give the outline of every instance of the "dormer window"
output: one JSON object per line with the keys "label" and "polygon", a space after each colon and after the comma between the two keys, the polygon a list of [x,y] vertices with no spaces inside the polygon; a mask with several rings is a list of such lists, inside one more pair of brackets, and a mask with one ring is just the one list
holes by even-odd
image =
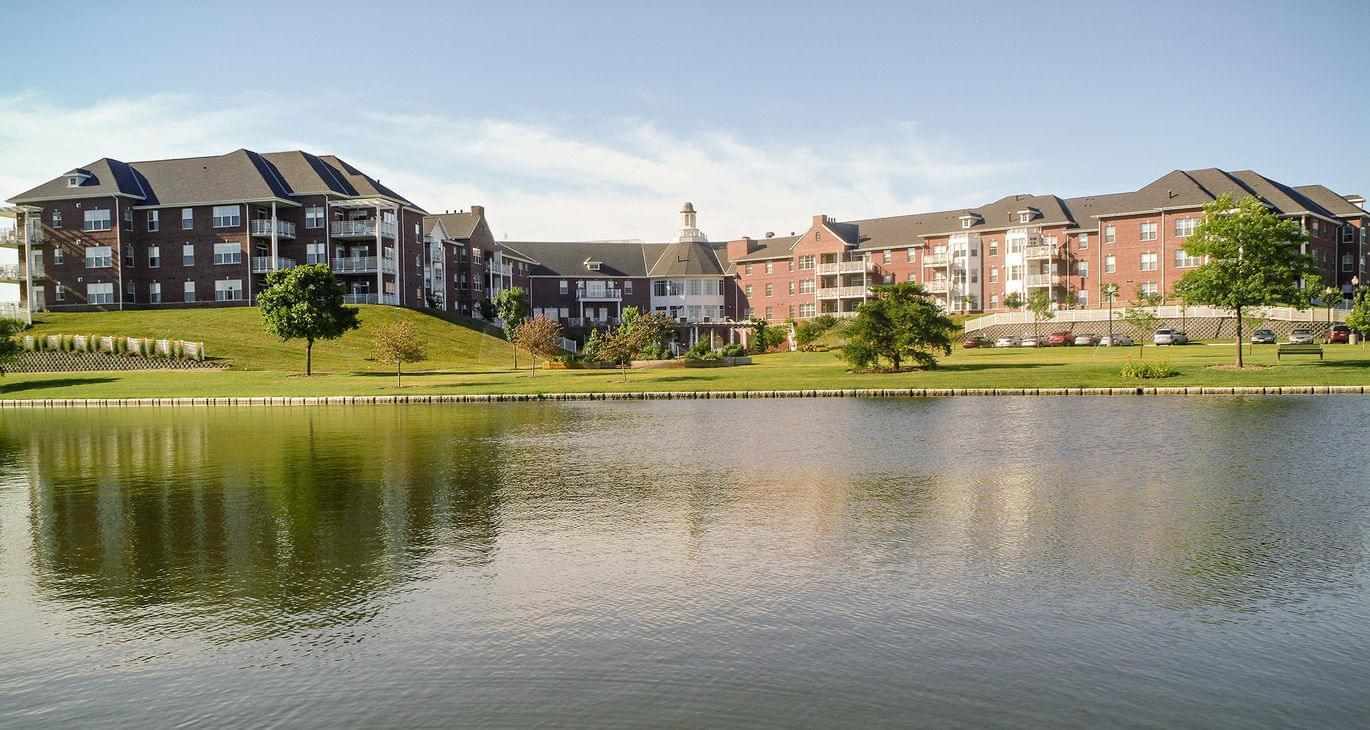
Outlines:
{"label": "dormer window", "polygon": [[979,214],[973,213],[968,213],[959,217],[963,229],[969,229],[978,224],[982,223],[983,219]]}
{"label": "dormer window", "polygon": [[588,270],[595,271],[600,271],[602,267],[602,262],[594,260],[588,259],[584,263],[584,264]]}
{"label": "dormer window", "polygon": [[67,174],[67,184],[69,188],[74,188],[82,186],[92,176],[84,170],[77,169],[72,171]]}
{"label": "dormer window", "polygon": [[1019,215],[1019,223],[1029,223],[1032,217],[1031,213],[1027,212],[1020,212]]}
{"label": "dormer window", "polygon": [[973,221],[969,218],[963,218],[961,221],[963,229],[969,229],[972,225]]}

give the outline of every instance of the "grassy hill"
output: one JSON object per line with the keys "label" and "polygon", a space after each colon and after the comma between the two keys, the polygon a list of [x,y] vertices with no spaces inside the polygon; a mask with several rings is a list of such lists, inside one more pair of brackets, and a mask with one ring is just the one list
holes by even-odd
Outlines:
{"label": "grassy hill", "polygon": [[[303,340],[284,343],[266,332],[259,309],[253,307],[212,308],[72,313],[44,313],[34,318],[33,334],[59,333],[149,337],[204,341],[210,357],[226,360],[236,370],[302,371],[305,348]],[[359,307],[361,327],[334,341],[316,343],[313,356],[315,372],[364,372],[390,369],[368,360],[372,331],[395,320],[407,320],[429,347],[429,361],[411,366],[415,370],[435,370],[481,372],[508,367],[512,360],[511,346],[499,336],[498,328],[466,318],[387,306],[363,305]]]}

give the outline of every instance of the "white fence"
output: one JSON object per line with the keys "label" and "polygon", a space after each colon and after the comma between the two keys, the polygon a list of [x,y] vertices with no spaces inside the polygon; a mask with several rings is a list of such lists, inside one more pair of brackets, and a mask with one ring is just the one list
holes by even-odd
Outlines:
{"label": "white fence", "polygon": [[[1249,310],[1248,316],[1274,321],[1301,322],[1328,321],[1328,310],[1324,307],[1317,307],[1301,310],[1291,307],[1266,307]],[[1155,307],[1142,307],[1162,319],[1203,318],[1235,318],[1234,311],[1205,306],[1188,306],[1167,305]],[[1031,312],[1006,312],[991,314],[965,321],[965,330],[969,332],[999,325],[1030,325],[1035,321]],[[1052,322],[1065,323],[1094,322],[1107,322],[1110,316],[1109,309],[1093,309],[1054,310]],[[1333,322],[1346,322],[1348,309],[1333,309],[1331,318]],[[1114,306],[1113,319],[1119,319],[1127,307]]]}

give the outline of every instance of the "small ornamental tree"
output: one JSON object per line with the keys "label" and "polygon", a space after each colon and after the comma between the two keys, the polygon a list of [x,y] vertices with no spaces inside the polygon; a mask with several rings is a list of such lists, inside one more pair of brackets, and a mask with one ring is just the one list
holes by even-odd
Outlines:
{"label": "small ornamental tree", "polygon": [[428,357],[426,345],[418,338],[412,324],[400,321],[383,326],[374,333],[372,343],[372,358],[378,362],[396,364],[397,387],[402,387],[402,364],[425,361]]}
{"label": "small ornamental tree", "polygon": [[1154,332],[1160,321],[1158,316],[1150,310],[1142,306],[1132,306],[1125,310],[1120,318],[1132,326],[1139,333],[1138,338],[1144,338]]}
{"label": "small ornamental tree", "polygon": [[549,358],[561,352],[561,328],[559,324],[543,316],[539,316],[523,323],[515,332],[515,346],[525,349],[530,355],[530,377],[535,377],[538,358]]}
{"label": "small ornamental tree", "polygon": [[357,308],[344,306],[345,290],[326,264],[315,264],[274,271],[268,274],[265,289],[259,293],[257,300],[268,331],[286,341],[303,338],[306,342],[306,376],[312,375],[312,348],[316,340],[332,340],[359,326]]}
{"label": "small ornamental tree", "polygon": [[22,322],[12,319],[0,319],[0,377],[7,372],[9,366],[22,350],[22,345],[15,337],[25,326]]}
{"label": "small ornamental tree", "polygon": [[1299,250],[1306,236],[1298,222],[1276,216],[1252,195],[1237,201],[1227,193],[1205,206],[1205,217],[1183,246],[1187,256],[1203,258],[1206,262],[1185,273],[1174,286],[1174,294],[1190,304],[1202,304],[1234,310],[1238,324],[1235,340],[1237,368],[1243,367],[1243,311],[1249,308],[1286,303],[1302,309],[1308,306],[1307,288],[1321,281],[1321,274],[1314,259]]}
{"label": "small ornamental tree", "polygon": [[1030,295],[1026,302],[1026,307],[1033,316],[1034,333],[1039,334],[1039,322],[1043,320],[1048,321],[1054,319],[1053,304],[1047,291],[1039,290]]}
{"label": "small ornamental tree", "polygon": [[810,351],[814,349],[818,340],[831,331],[839,324],[837,318],[830,314],[823,314],[812,318],[799,321],[795,326],[795,338],[796,344],[801,350]]}
{"label": "small ornamental tree", "polygon": [[1370,287],[1359,287],[1354,291],[1352,308],[1348,314],[1347,323],[1350,329],[1358,333],[1362,342],[1370,332]]}
{"label": "small ornamental tree", "polygon": [[[493,304],[496,314],[501,320],[506,339],[513,343],[515,331],[529,316],[531,312],[527,292],[521,287],[513,287],[500,291],[493,300]],[[514,369],[518,369],[517,358],[517,347],[514,347]]]}
{"label": "small ornamental tree", "polygon": [[620,327],[636,334],[640,343],[639,352],[644,352],[652,357],[669,359],[670,355],[666,350],[675,328],[675,322],[664,312],[652,312],[642,313],[635,307],[628,307],[623,310]]}
{"label": "small ornamental tree", "polygon": [[626,326],[620,326],[606,331],[599,340],[598,347],[598,355],[601,361],[615,364],[622,369],[624,382],[627,382],[632,360],[636,358],[642,350],[644,345],[644,330],[635,330]]}
{"label": "small ornamental tree", "polygon": [[1003,306],[1008,309],[1013,310],[1021,309],[1024,305],[1023,297],[1017,292],[1010,292],[1003,298]]}
{"label": "small ornamental tree", "polygon": [[847,342],[842,349],[842,358],[856,368],[870,368],[883,359],[889,360],[897,371],[905,360],[911,360],[925,367],[936,367],[935,352],[951,355],[952,337],[958,327],[938,306],[926,290],[916,283],[902,282],[871,287],[872,298],[859,306],[857,316],[846,329]]}

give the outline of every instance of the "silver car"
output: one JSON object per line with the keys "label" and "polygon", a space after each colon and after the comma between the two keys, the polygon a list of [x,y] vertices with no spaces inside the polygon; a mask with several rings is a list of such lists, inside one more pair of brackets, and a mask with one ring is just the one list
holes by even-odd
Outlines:
{"label": "silver car", "polygon": [[1114,335],[1112,336],[1105,336],[1101,338],[1099,342],[1100,346],[1108,347],[1117,346],[1135,346],[1135,341],[1129,337],[1121,335]]}
{"label": "silver car", "polygon": [[1020,343],[1021,348],[1022,347],[1036,348],[1044,345],[1045,338],[1034,336],[1023,337]]}
{"label": "silver car", "polygon": [[1167,328],[1157,329],[1153,337],[1153,343],[1158,346],[1163,345],[1178,345],[1187,344],[1188,340],[1186,333],[1182,331]]}
{"label": "silver car", "polygon": [[1292,329],[1288,340],[1289,344],[1315,344],[1315,339],[1311,329],[1305,328]]}
{"label": "silver car", "polygon": [[999,348],[1016,347],[1018,344],[1018,340],[1013,337],[1007,336],[998,338],[994,343],[994,347]]}
{"label": "silver car", "polygon": [[1099,336],[1093,333],[1078,334],[1074,339],[1074,344],[1077,345],[1091,346],[1099,344],[1100,339]]}

